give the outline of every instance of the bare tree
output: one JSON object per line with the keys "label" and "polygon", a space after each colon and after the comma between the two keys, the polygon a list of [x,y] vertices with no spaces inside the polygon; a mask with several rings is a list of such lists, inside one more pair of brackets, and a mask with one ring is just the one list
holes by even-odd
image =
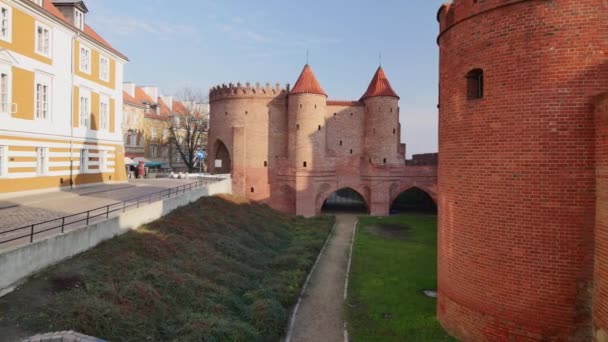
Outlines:
{"label": "bare tree", "polygon": [[200,150],[206,150],[207,146],[208,117],[206,101],[206,97],[199,92],[196,92],[191,89],[184,89],[176,96],[181,100],[174,100],[172,113],[167,123],[169,138],[174,148],[175,152],[179,154],[181,159],[188,168],[189,172],[195,171],[198,164],[204,161],[197,161],[197,152]]}

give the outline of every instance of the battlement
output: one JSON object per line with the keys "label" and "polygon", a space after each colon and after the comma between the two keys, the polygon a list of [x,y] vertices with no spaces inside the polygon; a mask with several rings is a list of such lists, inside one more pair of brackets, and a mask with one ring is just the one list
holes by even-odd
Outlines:
{"label": "battlement", "polygon": [[258,81],[253,86],[248,82],[244,84],[238,83],[234,84],[232,83],[219,85],[211,88],[209,92],[209,98],[210,102],[224,99],[247,98],[253,98],[257,97],[262,98],[273,98],[279,96],[286,96],[289,92],[289,83],[284,88],[277,82],[274,87],[267,83],[262,87]]}
{"label": "battlement", "polygon": [[439,9],[437,15],[437,19],[440,24],[440,36],[447,30],[454,25],[462,21],[490,11],[500,8],[531,0],[455,0],[444,3]]}

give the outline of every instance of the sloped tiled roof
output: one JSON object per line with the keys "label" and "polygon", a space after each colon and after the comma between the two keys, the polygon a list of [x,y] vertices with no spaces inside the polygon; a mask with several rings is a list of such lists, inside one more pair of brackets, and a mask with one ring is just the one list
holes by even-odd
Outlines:
{"label": "sloped tiled roof", "polygon": [[171,111],[167,104],[159,97],[158,99],[158,103],[160,106],[160,115],[163,116],[169,116],[171,113]]}
{"label": "sloped tiled roof", "polygon": [[361,100],[371,97],[383,96],[400,98],[392,88],[386,76],[382,67],[379,67],[374,75],[366,92],[361,98]]}
{"label": "sloped tiled roof", "polygon": [[[95,41],[102,45],[125,60],[129,59],[124,55],[114,48],[95,31],[89,26],[85,24],[84,30],[84,34],[94,41]],[[55,6],[52,2],[52,0],[43,0],[43,8],[52,15],[57,18],[71,26],[72,25],[65,17]]]}
{"label": "sloped tiled roof", "polygon": [[315,76],[310,66],[306,64],[303,69],[299,77],[290,93],[293,94],[300,94],[305,93],[312,94],[327,95],[322,88]]}
{"label": "sloped tiled roof", "polygon": [[154,104],[157,102],[153,100],[152,99],[152,98],[147,95],[145,91],[141,88],[139,87],[135,87],[135,99],[141,103],[145,103],[146,102],[150,104]]}
{"label": "sloped tiled roof", "polygon": [[123,91],[123,103],[127,103],[132,105],[144,107],[144,104],[138,101],[127,92],[125,91]]}

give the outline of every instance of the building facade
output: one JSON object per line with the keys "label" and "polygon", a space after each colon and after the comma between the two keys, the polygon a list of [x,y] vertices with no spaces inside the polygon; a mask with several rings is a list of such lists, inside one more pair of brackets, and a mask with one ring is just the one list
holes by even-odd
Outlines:
{"label": "building facade", "polygon": [[440,55],[438,203],[439,208],[438,269],[438,319],[448,331],[463,341],[608,341],[608,107],[604,92],[608,91],[608,28],[605,17],[608,12],[608,2],[601,0],[567,0],[551,1],[529,0],[455,0],[439,9],[440,34],[438,40]]}
{"label": "building facade", "polygon": [[[207,104],[184,101],[171,96],[161,95],[158,87],[150,86],[137,86],[133,83],[127,82],[123,84],[124,90],[124,108],[132,117],[131,122],[136,124],[136,129],[126,124],[123,132],[125,145],[128,152],[127,156],[134,159],[140,157],[147,161],[162,164],[164,169],[170,169],[174,171],[189,171],[181,155],[177,150],[171,130],[178,126],[177,122],[190,115],[208,115]],[[184,139],[185,131],[176,129],[176,139]]]}
{"label": "building facade", "polygon": [[123,66],[128,59],[115,49],[86,24],[87,8],[82,1],[14,0],[0,2],[0,147],[0,193],[46,189],[113,181],[125,181],[125,174],[121,130],[121,115]]}
{"label": "building facade", "polygon": [[293,89],[267,85],[233,84],[215,87],[210,90],[210,118],[208,167],[212,173],[232,173],[234,193],[269,205],[285,212],[313,217],[320,212],[326,199],[333,193],[343,188],[353,189],[363,198],[369,211],[376,215],[387,215],[392,203],[400,193],[413,187],[426,191],[431,197],[435,197],[436,167],[427,165],[405,166],[405,145],[401,143],[398,97],[392,88],[382,68],[378,69],[364,95],[357,101],[330,101],[310,68],[306,64]]}
{"label": "building facade", "polygon": [[123,86],[123,117],[122,130],[125,149],[125,156],[132,159],[145,157],[144,130],[144,117],[146,106],[135,99],[135,85],[131,83],[125,83]]}

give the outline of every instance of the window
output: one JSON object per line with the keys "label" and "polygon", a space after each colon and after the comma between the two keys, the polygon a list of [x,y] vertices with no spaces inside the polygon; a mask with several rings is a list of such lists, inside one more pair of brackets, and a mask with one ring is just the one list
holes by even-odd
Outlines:
{"label": "window", "polygon": [[151,158],[157,158],[158,154],[158,147],[156,146],[151,146],[151,150],[150,155],[151,153]]}
{"label": "window", "polygon": [[179,162],[178,163],[182,161],[181,155],[178,150],[175,156],[175,162]]}
{"label": "window", "polygon": [[86,173],[88,169],[88,150],[86,149],[82,149],[80,152],[80,172],[82,173]]}
{"label": "window", "polygon": [[51,32],[49,28],[43,24],[37,23],[36,26],[36,52],[41,55],[48,57],[50,57],[51,53],[51,46],[50,48],[51,40]]}
{"label": "window", "polygon": [[74,23],[77,28],[81,30],[85,29],[84,28],[84,13],[76,9],[75,8],[74,15]]}
{"label": "window", "polygon": [[48,173],[48,148],[44,147],[38,147],[36,150],[36,158],[37,160],[36,165],[36,169],[37,175],[44,175]]}
{"label": "window", "polygon": [[137,134],[133,134],[129,135],[129,145],[132,146],[137,146]]}
{"label": "window", "polygon": [[107,170],[107,151],[99,151],[99,168],[100,172],[108,171]]}
{"label": "window", "polygon": [[90,73],[91,71],[91,52],[89,48],[82,46],[80,48],[80,63],[79,68],[81,72]]}
{"label": "window", "polygon": [[104,131],[107,131],[109,127],[109,107],[107,98],[102,98],[100,102],[100,107],[99,111],[100,115],[100,129]]}
{"label": "window", "polygon": [[12,83],[11,78],[11,71],[10,67],[6,66],[7,67],[0,66],[0,114],[10,114],[12,105],[11,100],[11,88]]}
{"label": "window", "polygon": [[100,79],[107,82],[109,81],[109,60],[108,58],[104,56],[100,56],[100,69],[99,71],[100,75]]}
{"label": "window", "polygon": [[165,147],[162,148],[162,158],[167,158],[169,154],[169,148],[165,146]]}
{"label": "window", "polygon": [[0,177],[6,177],[8,173],[7,172],[7,147],[5,146],[0,146]]}
{"label": "window", "polygon": [[44,75],[36,74],[35,95],[35,118],[44,120],[50,118],[50,113],[51,105],[50,107],[51,91],[51,81],[50,77]]}
{"label": "window", "polygon": [[157,138],[157,131],[156,127],[152,127],[151,130],[150,134],[150,138],[153,140],[156,140]]}
{"label": "window", "polygon": [[80,101],[79,126],[85,128],[89,128],[90,116],[91,111],[90,110],[90,94],[82,94],[80,97]]}
{"label": "window", "polygon": [[467,81],[467,99],[469,100],[482,99],[484,94],[484,86],[483,69],[473,69],[466,75]]}
{"label": "window", "polygon": [[12,38],[11,36],[12,30],[11,31],[12,23],[12,13],[10,7],[4,5],[0,5],[0,39],[5,41],[10,42]]}

